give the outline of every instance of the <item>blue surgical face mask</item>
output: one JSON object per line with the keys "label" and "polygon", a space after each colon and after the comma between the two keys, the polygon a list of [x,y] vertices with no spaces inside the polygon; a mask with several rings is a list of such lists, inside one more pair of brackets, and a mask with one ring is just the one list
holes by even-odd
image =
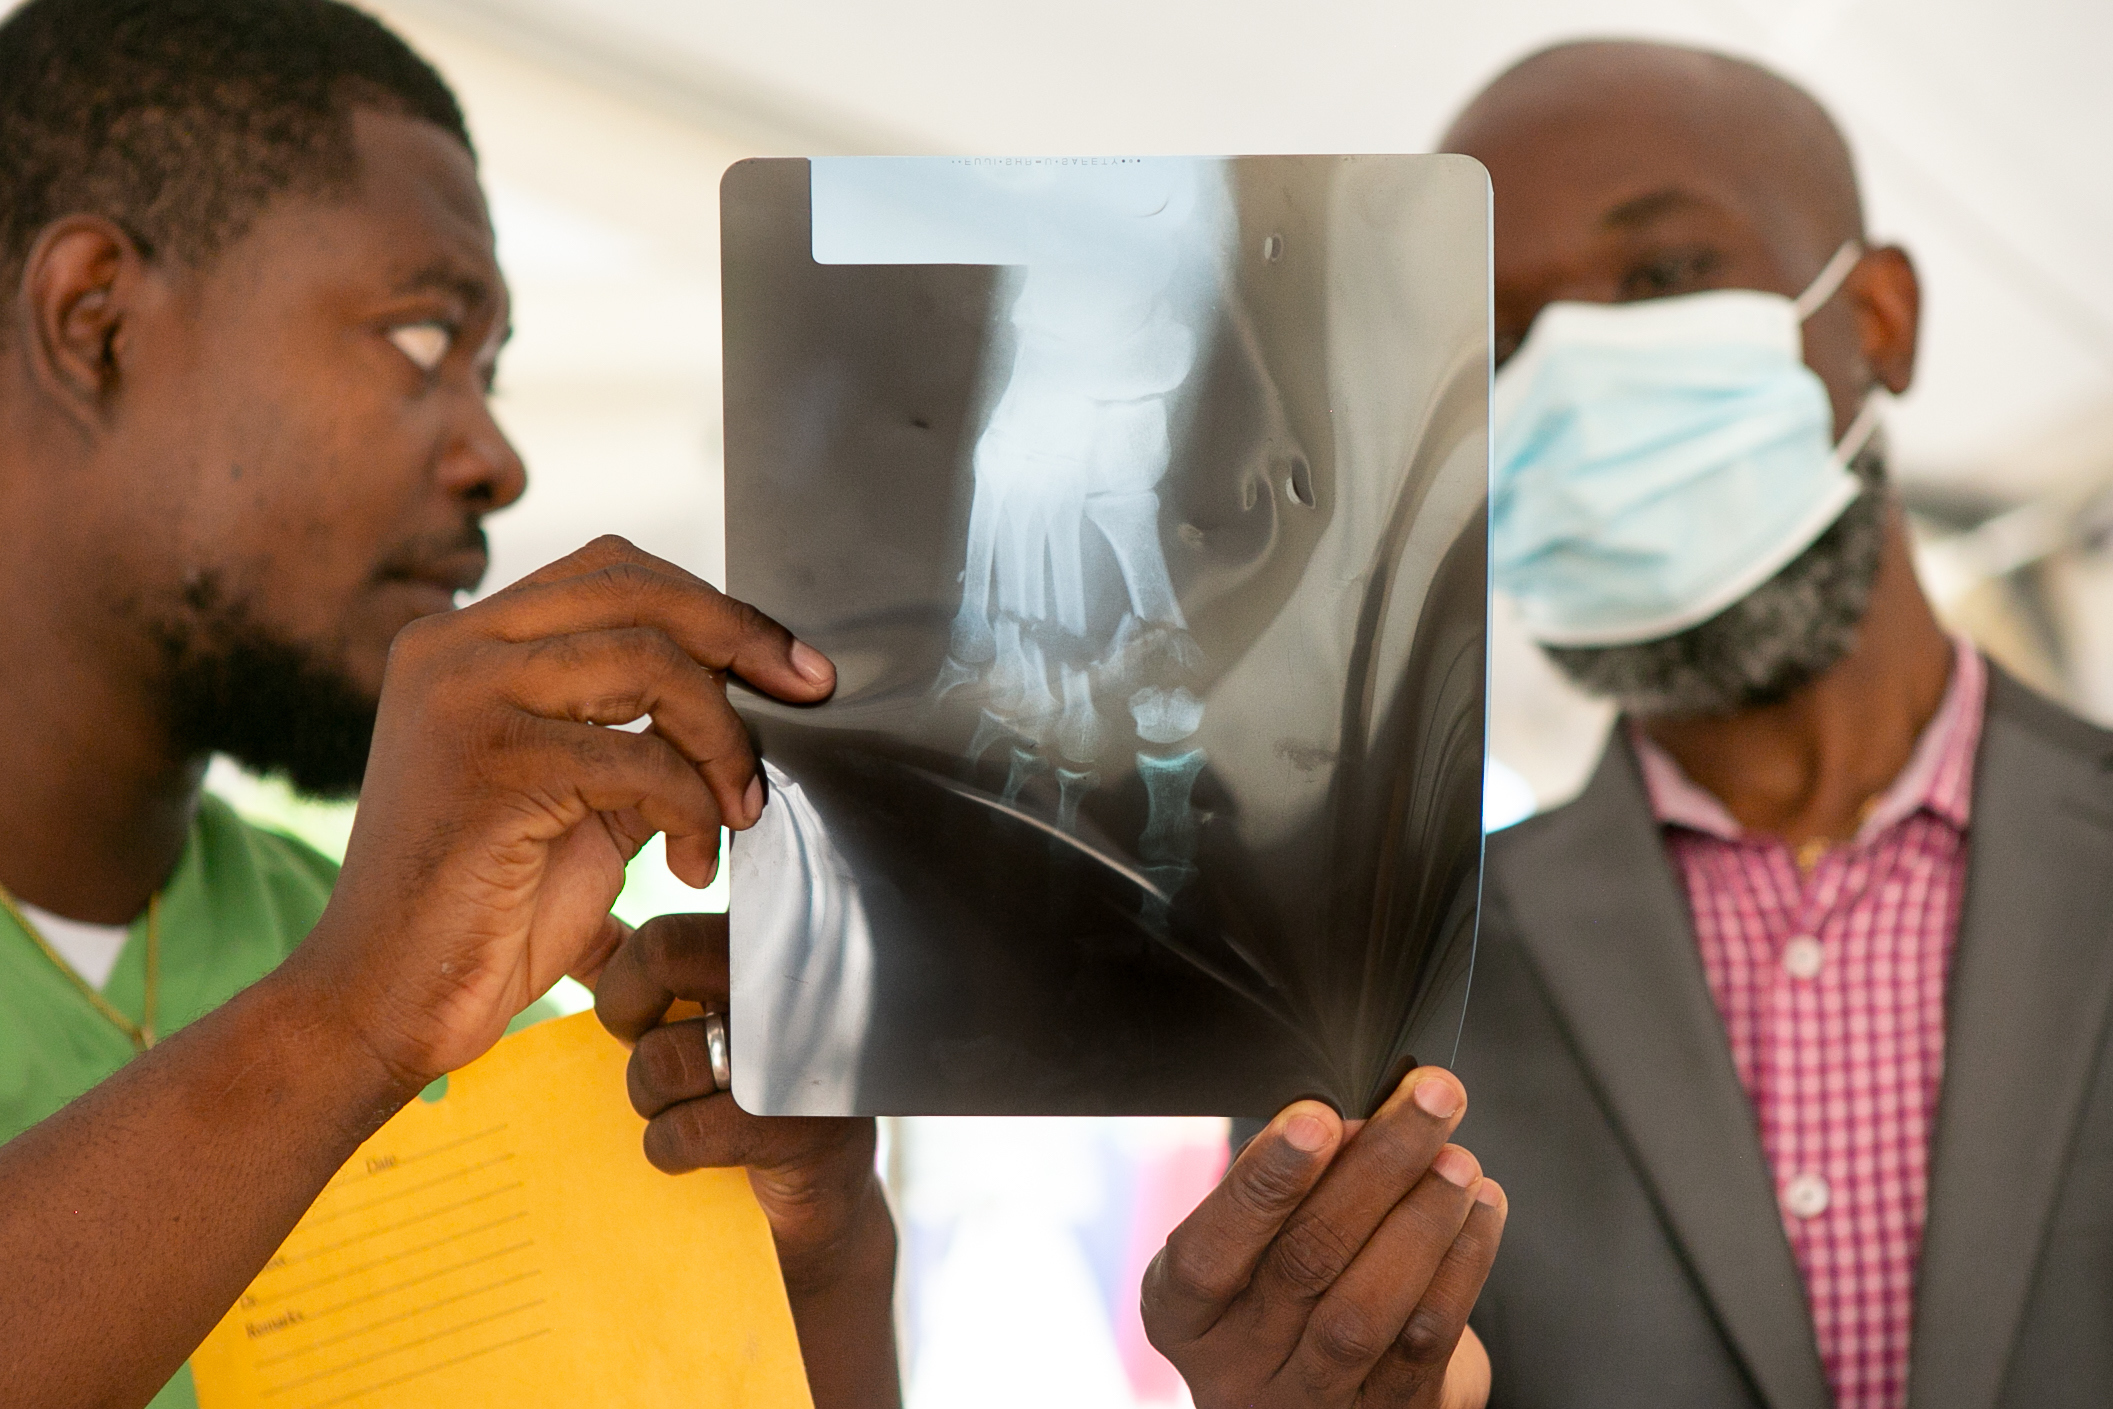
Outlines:
{"label": "blue surgical face mask", "polygon": [[1831,525],[1861,489],[1846,467],[1875,427],[1876,397],[1869,399],[1838,447],[1831,443],[1832,412],[1825,387],[1802,360],[1800,324],[1830,297],[1862,254],[1854,242],[1844,245],[1799,299],[1751,290],[1719,290],[1619,305],[1556,302],[1542,309],[1518,352],[1497,375],[1493,405],[1491,528],[1495,584],[1517,602],[1529,633],[1548,645],[1603,646],[1659,639],[1709,619],[1773,576]]}

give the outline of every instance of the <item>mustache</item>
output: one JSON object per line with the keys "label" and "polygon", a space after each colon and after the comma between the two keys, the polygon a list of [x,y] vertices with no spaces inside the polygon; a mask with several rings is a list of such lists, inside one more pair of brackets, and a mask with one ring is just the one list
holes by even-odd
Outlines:
{"label": "mustache", "polygon": [[372,574],[373,581],[431,578],[441,567],[458,565],[461,559],[473,555],[488,563],[490,554],[487,534],[478,521],[468,521],[458,528],[417,535],[393,546],[382,555]]}

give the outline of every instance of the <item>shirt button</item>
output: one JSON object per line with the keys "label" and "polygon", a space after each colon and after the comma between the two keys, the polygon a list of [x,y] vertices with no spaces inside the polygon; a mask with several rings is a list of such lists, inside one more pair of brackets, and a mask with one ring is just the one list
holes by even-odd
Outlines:
{"label": "shirt button", "polygon": [[1831,1189],[1825,1178],[1817,1173],[1803,1173],[1790,1180],[1783,1190],[1783,1202],[1787,1211],[1799,1219],[1811,1219],[1825,1212],[1831,1200]]}
{"label": "shirt button", "polygon": [[1808,981],[1818,976],[1824,965],[1824,951],[1819,941],[1810,935],[1800,935],[1793,938],[1786,944],[1782,958],[1783,967],[1792,978]]}

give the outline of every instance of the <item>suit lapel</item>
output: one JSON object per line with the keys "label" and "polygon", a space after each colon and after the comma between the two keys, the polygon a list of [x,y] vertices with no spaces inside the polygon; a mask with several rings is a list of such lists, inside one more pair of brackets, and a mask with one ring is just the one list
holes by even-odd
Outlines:
{"label": "suit lapel", "polygon": [[1823,1409],[1830,1401],[1801,1284],[1786,1239],[1748,1098],[1738,1081],[1719,1016],[1706,987],[1687,905],[1669,865],[1630,748],[1617,732],[1586,791],[1575,804],[1492,852],[1496,882],[1563,1025],[1745,1369],[1771,1409]]}
{"label": "suit lapel", "polygon": [[2113,960],[2113,739],[2060,713],[1992,670],[1989,707],[1976,766],[1964,911],[1949,984],[1945,1072],[1931,1151],[1928,1212],[1920,1270],[1909,1389],[1916,1409],[1986,1409],[1995,1403],[2016,1336],[2085,1095],[2105,1036]]}

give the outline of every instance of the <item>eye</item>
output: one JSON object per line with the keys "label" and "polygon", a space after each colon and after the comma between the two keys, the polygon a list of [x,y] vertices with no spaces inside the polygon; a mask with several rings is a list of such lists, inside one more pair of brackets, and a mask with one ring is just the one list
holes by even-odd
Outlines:
{"label": "eye", "polygon": [[454,338],[454,331],[444,324],[429,321],[396,326],[388,330],[387,336],[403,355],[422,371],[431,372],[439,366],[451,348]]}
{"label": "eye", "polygon": [[1639,262],[1628,270],[1621,281],[1618,301],[1627,302],[1663,297],[1690,292],[1706,287],[1722,262],[1714,250],[1703,249],[1687,249],[1661,253]]}

